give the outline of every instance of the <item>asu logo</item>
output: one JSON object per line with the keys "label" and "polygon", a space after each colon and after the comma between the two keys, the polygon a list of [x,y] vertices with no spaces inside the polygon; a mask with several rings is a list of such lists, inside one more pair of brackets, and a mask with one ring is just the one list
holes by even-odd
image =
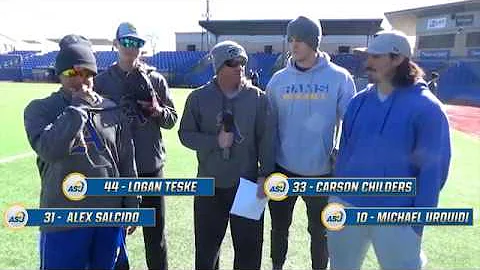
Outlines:
{"label": "asu logo", "polygon": [[87,189],[87,183],[85,179],[85,176],[79,173],[72,173],[68,175],[67,175],[64,180],[62,184],[62,190],[65,196],[66,197],[70,200],[75,201],[84,200]]}
{"label": "asu logo", "polygon": [[278,182],[280,183],[276,183],[276,185],[272,185],[270,188],[270,192],[278,192],[280,193],[285,191],[287,187],[285,183],[283,182]]}
{"label": "asu logo", "polygon": [[336,203],[329,203],[324,209],[321,214],[321,221],[324,226],[328,229],[333,231],[337,231],[343,229],[346,219],[346,213],[342,204]]}
{"label": "asu logo", "polygon": [[28,220],[28,213],[24,207],[19,205],[14,205],[6,210],[4,218],[6,226],[7,227],[15,229],[23,228],[27,224]]}
{"label": "asu logo", "polygon": [[267,196],[272,200],[277,201],[281,201],[288,197],[287,196],[289,188],[288,178],[286,175],[279,173],[273,173],[265,180],[264,187],[264,191]]}

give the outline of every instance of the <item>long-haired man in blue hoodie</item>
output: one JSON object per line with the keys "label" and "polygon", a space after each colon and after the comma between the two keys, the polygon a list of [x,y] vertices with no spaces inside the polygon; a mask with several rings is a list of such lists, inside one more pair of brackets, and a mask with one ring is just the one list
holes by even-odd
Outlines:
{"label": "long-haired man in blue hoodie", "polygon": [[[321,29],[319,21],[301,16],[289,22],[287,29],[287,34],[291,55],[286,67],[274,74],[267,86],[267,94],[271,102],[276,129],[276,171],[284,174],[289,177],[327,177],[331,175],[332,166],[330,156],[332,151],[336,124],[343,116],[348,104],[355,93],[355,86],[351,75],[347,70],[331,62],[329,55],[318,50],[321,36]],[[288,247],[288,236],[297,197],[291,196],[282,201],[270,201],[269,206],[272,221],[271,242],[271,258],[274,269],[281,269],[285,261]],[[320,215],[322,210],[328,202],[328,196],[312,197],[304,196],[308,219],[308,231],[310,235],[310,246],[312,265],[312,269],[326,269],[328,262],[328,257],[326,232],[320,220]]]}
{"label": "long-haired man in blue hoodie", "polygon": [[[366,69],[371,84],[353,98],[344,117],[339,153],[336,166],[335,177],[415,177],[417,182],[415,197],[373,197],[369,196],[359,197],[354,196],[332,197],[329,201],[335,201],[351,207],[437,207],[439,193],[447,178],[451,155],[449,129],[449,124],[441,103],[432,93],[423,79],[424,73],[411,59],[411,48],[405,35],[398,31],[382,31],[377,33],[365,51],[368,55]],[[400,226],[396,227],[364,226],[345,227],[342,231],[328,233],[328,244],[332,269],[360,269],[370,243],[372,243],[378,260],[382,269],[418,269],[422,266],[421,247],[422,226]]]}

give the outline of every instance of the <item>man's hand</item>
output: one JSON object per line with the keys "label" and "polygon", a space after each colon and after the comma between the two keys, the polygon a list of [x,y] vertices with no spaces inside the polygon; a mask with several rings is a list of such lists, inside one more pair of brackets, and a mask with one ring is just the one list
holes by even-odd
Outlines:
{"label": "man's hand", "polygon": [[92,88],[85,85],[83,85],[82,88],[78,89],[71,89],[72,96],[72,100],[76,99],[80,99],[86,102],[92,106],[100,102],[101,102],[102,98],[100,95],[95,92]]}
{"label": "man's hand", "polygon": [[266,195],[264,189],[264,185],[266,178],[264,177],[258,177],[257,180],[257,194],[256,194],[258,198],[262,199],[266,197]]}
{"label": "man's hand", "polygon": [[148,111],[152,117],[157,117],[161,115],[163,110],[163,109],[159,104],[157,99],[153,97],[152,102],[137,100],[137,102],[142,108],[144,110]]}
{"label": "man's hand", "polygon": [[234,133],[232,132],[226,132],[222,129],[219,134],[218,137],[218,143],[221,149],[222,148],[228,148],[232,146],[234,139]]}
{"label": "man's hand", "polygon": [[136,226],[128,226],[126,229],[127,235],[132,235],[136,229],[138,227]]}

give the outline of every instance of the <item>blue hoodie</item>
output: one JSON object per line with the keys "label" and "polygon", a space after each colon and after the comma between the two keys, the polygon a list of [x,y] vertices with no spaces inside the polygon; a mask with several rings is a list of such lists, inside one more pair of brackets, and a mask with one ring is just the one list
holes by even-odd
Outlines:
{"label": "blue hoodie", "polygon": [[295,66],[291,58],[288,62],[287,67],[275,73],[267,86],[266,92],[272,106],[273,118],[277,129],[275,133],[276,139],[276,163],[295,174],[306,176],[319,176],[331,173],[330,154],[333,147],[334,130],[337,122],[343,117],[348,105],[356,90],[352,77],[347,70],[331,62],[327,53],[319,52],[318,62],[314,66],[306,71],[299,71]]}
{"label": "blue hoodie", "polygon": [[417,185],[415,197],[342,196],[341,199],[355,206],[362,207],[437,207],[439,194],[447,178],[451,155],[449,127],[448,120],[440,102],[428,89],[427,85],[423,80],[407,88],[397,89],[382,103],[379,99],[375,86],[370,86],[356,95],[351,102],[344,117],[339,153],[337,160],[335,176],[340,177],[416,177]]}

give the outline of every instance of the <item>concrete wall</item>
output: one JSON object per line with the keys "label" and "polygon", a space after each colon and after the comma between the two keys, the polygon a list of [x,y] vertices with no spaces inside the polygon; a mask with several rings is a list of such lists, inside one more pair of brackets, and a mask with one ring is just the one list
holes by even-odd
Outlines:
{"label": "concrete wall", "polygon": [[[268,45],[272,46],[272,52],[275,53],[283,52],[288,50],[288,44],[285,37],[281,36],[252,36],[242,35],[230,36],[228,35],[216,37],[212,35],[209,36],[210,45],[207,44],[207,35],[203,33],[203,39],[201,33],[176,33],[176,51],[186,51],[189,44],[195,45],[197,51],[201,50],[205,51],[211,48],[215,43],[226,40],[232,40],[237,42],[243,46],[249,53],[264,52],[265,46]],[[363,47],[367,45],[369,37],[365,36],[323,36],[320,45],[321,50],[331,53],[338,53],[338,46],[350,46],[350,51],[356,47]]]}
{"label": "concrete wall", "polygon": [[[215,43],[215,38],[214,36],[210,34],[207,37],[207,33],[194,32],[191,32],[187,33],[175,33],[176,39],[176,51],[185,51],[187,50],[187,46],[191,44],[196,46],[196,51],[207,51],[209,47],[210,49]],[[207,42],[207,39],[210,43],[210,46]]]}

